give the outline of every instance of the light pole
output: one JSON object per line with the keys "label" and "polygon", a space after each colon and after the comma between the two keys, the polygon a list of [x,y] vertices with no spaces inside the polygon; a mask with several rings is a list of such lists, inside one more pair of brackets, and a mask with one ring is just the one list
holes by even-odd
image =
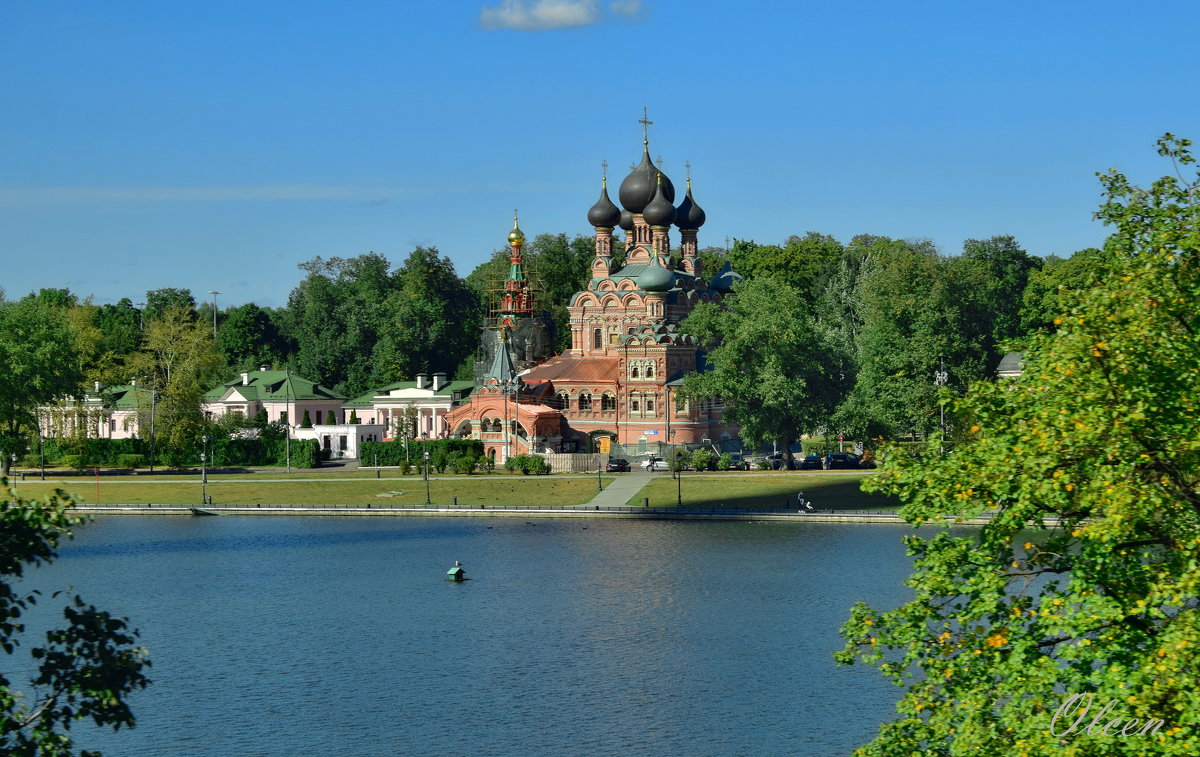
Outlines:
{"label": "light pole", "polygon": [[208,290],[208,293],[212,295],[213,303],[213,328],[214,342],[217,338],[217,304],[216,299],[217,295],[222,294],[222,292],[215,290]]}
{"label": "light pole", "polygon": [[40,428],[39,430],[39,445],[40,467],[40,476],[41,480],[45,481],[45,470],[44,447],[44,438]]}
{"label": "light pole", "polygon": [[677,487],[677,507],[682,507],[681,490],[681,484],[683,469],[682,461],[677,458],[674,464],[678,469],[676,473]]}
{"label": "light pole", "polygon": [[201,505],[206,505],[206,471],[205,464],[206,456],[204,452],[201,451],[200,458],[202,469],[202,496]]}
{"label": "light pole", "polygon": [[[945,385],[948,380],[948,374],[944,368],[944,359],[939,359],[940,369],[934,373],[934,381],[935,387],[939,388]],[[945,432],[944,403],[939,399],[940,429],[940,454],[944,455]]]}
{"label": "light pole", "polygon": [[431,504],[429,482],[429,464],[430,454],[427,448],[424,452],[424,476],[426,492],[426,497],[425,504],[427,505]]}
{"label": "light pole", "polygon": [[14,495],[17,493],[17,480],[15,472],[15,466],[17,459],[17,454],[12,452],[10,459],[11,460],[9,473],[11,478],[12,478]]}

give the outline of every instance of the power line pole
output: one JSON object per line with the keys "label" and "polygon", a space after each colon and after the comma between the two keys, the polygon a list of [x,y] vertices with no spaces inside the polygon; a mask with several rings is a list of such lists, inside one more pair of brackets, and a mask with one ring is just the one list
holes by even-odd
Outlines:
{"label": "power line pole", "polygon": [[217,301],[216,296],[223,293],[216,290],[208,290],[208,294],[212,295],[213,303],[213,330],[214,342],[217,338]]}

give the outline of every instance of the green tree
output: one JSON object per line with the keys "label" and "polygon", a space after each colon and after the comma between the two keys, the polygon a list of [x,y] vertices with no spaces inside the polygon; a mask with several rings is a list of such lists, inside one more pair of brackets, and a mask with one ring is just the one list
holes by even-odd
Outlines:
{"label": "green tree", "polygon": [[26,449],[26,437],[38,433],[37,408],[79,392],[82,379],[75,343],[67,318],[68,308],[36,298],[27,298],[17,303],[0,303],[0,392],[0,470],[7,475],[13,454],[21,455]]}
{"label": "green tree", "polygon": [[146,326],[144,349],[131,360],[131,367],[140,380],[140,385],[150,387],[158,394],[154,407],[141,408],[140,428],[147,434],[153,424],[156,447],[167,464],[181,463],[203,435],[207,425],[201,409],[204,393],[220,376],[224,361],[212,340],[211,326],[193,319],[185,308],[172,307],[164,311]]}
{"label": "green tree", "polygon": [[[870,755],[1193,755],[1200,751],[1200,701],[1194,694],[1200,622],[1200,352],[1200,175],[1190,184],[1168,176],[1143,190],[1112,171],[1101,176],[1106,199],[1097,217],[1116,228],[1104,246],[1109,276],[1064,302],[1057,330],[1031,336],[1023,375],[1014,380],[977,382],[953,410],[969,427],[970,440],[945,457],[888,455],[871,489],[898,494],[906,521],[941,527],[937,535],[906,537],[915,560],[912,601],[886,613],[858,604],[842,630],[847,642],[838,662],[866,661],[905,689],[898,713],[860,753]],[[1159,148],[1181,168],[1193,164],[1187,141],[1166,135]],[[965,536],[948,529],[956,519],[994,512],[988,524]],[[1068,705],[1073,694],[1091,697]]]}
{"label": "green tree", "polygon": [[263,365],[270,366],[282,360],[283,346],[278,329],[268,313],[252,302],[239,307],[228,309],[218,332],[217,345],[225,356],[227,366],[235,370],[252,370]]}
{"label": "green tree", "polygon": [[387,337],[388,319],[384,303],[397,289],[397,281],[386,258],[376,252],[349,258],[315,258],[299,266],[309,275],[290,293],[288,308],[288,335],[298,344],[293,367],[301,375],[329,386],[346,395],[353,396],[366,390],[373,383],[376,366],[372,351],[379,342]]}
{"label": "green tree", "polygon": [[1106,274],[1107,257],[1100,249],[1089,248],[1076,252],[1070,258],[1047,257],[1042,268],[1031,273],[1022,295],[1020,316],[1022,332],[1028,333],[1041,329],[1055,329],[1054,320],[1065,314],[1065,309],[1080,291],[1089,289],[1098,283]]}
{"label": "green tree", "polygon": [[720,398],[726,403],[725,418],[741,426],[742,438],[753,447],[778,440],[790,458],[789,443],[826,422],[836,399],[837,379],[829,375],[828,347],[819,339],[810,310],[801,300],[800,290],[767,276],[741,282],[722,308],[709,302],[698,305],[681,325],[681,330],[697,337],[701,343],[712,347],[707,356],[708,371],[688,374],[680,395],[691,398]]}
{"label": "green tree", "polygon": [[973,298],[978,304],[978,322],[988,326],[984,334],[988,349],[993,351],[996,345],[1023,335],[1020,314],[1022,300],[1017,295],[1025,290],[1030,276],[1041,268],[1043,261],[1026,253],[1012,236],[1003,235],[984,240],[967,239],[963,244],[963,255],[954,263],[976,269],[976,284],[972,289]]}
{"label": "green tree", "polygon": [[832,267],[836,265],[844,250],[843,246],[832,236],[810,231],[803,236],[791,235],[783,245],[759,245],[752,241],[735,240],[728,257],[734,269],[747,278],[771,276],[800,290],[808,303],[816,297],[818,286]]}
{"label": "green tree", "polygon": [[376,383],[382,383],[409,378],[419,373],[443,372],[452,375],[464,358],[472,353],[478,343],[478,326],[480,322],[480,305],[474,291],[459,278],[452,262],[433,248],[419,247],[412,252],[396,275],[397,287],[382,305],[386,320],[373,354]]}
{"label": "green tree", "polygon": [[185,312],[189,320],[197,319],[195,300],[190,290],[185,288],[161,288],[147,291],[146,296],[146,304],[143,312],[145,321],[149,322],[160,318],[169,310],[174,309],[179,312]]}
{"label": "green tree", "polygon": [[[73,722],[87,719],[100,726],[133,727],[136,722],[126,696],[150,683],[142,671],[150,665],[145,650],[134,646],[138,633],[128,628],[128,620],[111,616],[75,596],[62,611],[68,625],[47,632],[45,645],[30,648],[31,662],[7,661],[6,667],[33,668],[28,692],[22,692],[8,675],[0,674],[0,752],[6,755],[73,755],[74,746],[67,732]],[[25,593],[16,588],[26,569],[52,562],[58,542],[71,536],[72,520],[66,512],[71,503],[59,492],[44,503],[0,496],[0,648],[11,659],[23,640],[23,614],[38,602],[38,592]],[[7,488],[7,480],[0,479],[0,486]]]}

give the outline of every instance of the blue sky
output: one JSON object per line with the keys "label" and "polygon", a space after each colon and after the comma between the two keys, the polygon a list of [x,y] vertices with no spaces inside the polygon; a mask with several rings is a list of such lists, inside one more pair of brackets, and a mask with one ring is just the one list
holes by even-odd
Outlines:
{"label": "blue sky", "polygon": [[66,287],[101,304],[163,286],[222,291],[219,304],[282,305],[301,276],[296,264],[312,258],[380,252],[399,265],[416,244],[435,245],[465,274],[503,244],[516,206],[526,233],[591,233],[585,213],[598,195],[600,164],[606,159],[614,188],[640,155],[642,107],[650,109],[650,150],[679,187],[690,161],[696,199],[708,214],[701,245],[742,237],[770,243],[813,229],[846,240],[859,233],[932,239],[946,254],[957,254],[964,239],[1012,233],[1034,255],[1063,254],[1101,243],[1105,230],[1090,218],[1100,199],[1095,173],[1116,167],[1143,183],[1171,170],[1153,151],[1155,137],[1166,131],[1199,139],[1197,2],[710,2],[701,0],[441,0],[434,2],[95,2],[3,0],[0,13],[0,283],[10,299],[42,287]]}

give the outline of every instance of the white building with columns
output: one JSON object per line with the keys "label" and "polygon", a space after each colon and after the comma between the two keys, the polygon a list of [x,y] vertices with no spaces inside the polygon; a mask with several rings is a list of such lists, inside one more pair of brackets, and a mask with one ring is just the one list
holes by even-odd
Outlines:
{"label": "white building with columns", "polygon": [[450,434],[445,417],[452,408],[462,402],[473,390],[473,381],[448,381],[444,372],[431,375],[418,374],[415,381],[396,382],[374,390],[342,404],[343,417],[350,419],[352,412],[360,423],[380,425],[384,430],[384,439],[425,439],[444,438]]}

